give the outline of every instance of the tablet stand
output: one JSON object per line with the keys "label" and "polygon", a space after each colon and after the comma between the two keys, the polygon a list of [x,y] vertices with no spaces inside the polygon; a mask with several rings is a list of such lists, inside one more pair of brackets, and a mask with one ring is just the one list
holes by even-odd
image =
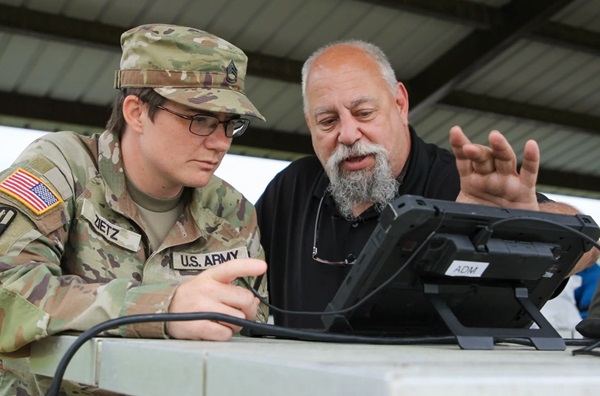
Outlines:
{"label": "tablet stand", "polygon": [[494,339],[501,338],[528,338],[537,350],[565,350],[566,346],[564,340],[530,300],[526,287],[513,287],[515,298],[540,328],[505,328],[471,327],[464,326],[452,311],[440,293],[448,291],[461,292],[471,286],[465,285],[443,285],[428,283],[424,285],[424,292],[448,328],[456,337],[459,346],[463,349],[494,349]]}

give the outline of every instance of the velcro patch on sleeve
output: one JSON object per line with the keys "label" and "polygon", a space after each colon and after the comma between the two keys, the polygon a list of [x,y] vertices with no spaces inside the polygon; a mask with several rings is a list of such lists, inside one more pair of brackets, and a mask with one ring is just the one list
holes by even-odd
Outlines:
{"label": "velcro patch on sleeve", "polygon": [[59,195],[49,186],[39,178],[21,168],[18,168],[0,183],[0,190],[11,196],[24,205],[37,215],[40,215],[44,213],[63,202]]}
{"label": "velcro patch on sleeve", "polygon": [[6,230],[15,217],[16,215],[16,210],[10,207],[7,207],[4,206],[0,207],[0,235],[2,235]]}

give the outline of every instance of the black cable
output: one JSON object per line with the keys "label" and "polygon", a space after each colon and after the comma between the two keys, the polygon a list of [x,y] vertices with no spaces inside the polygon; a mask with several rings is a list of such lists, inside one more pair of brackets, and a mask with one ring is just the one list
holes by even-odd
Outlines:
{"label": "black cable", "polygon": [[[52,396],[58,396],[62,379],[70,361],[78,349],[87,341],[101,332],[134,323],[201,320],[212,320],[224,322],[243,327],[262,330],[271,336],[315,341],[359,343],[384,344],[444,344],[457,342],[454,336],[386,337],[374,337],[325,333],[314,331],[291,329],[278,326],[255,322],[219,313],[184,313],[172,314],[157,314],[132,315],[109,320],[99,324],[82,333],[69,348],[62,358],[58,365],[47,395]],[[282,313],[307,315],[340,314],[348,312],[358,307],[394,280],[436,233],[443,221],[445,213],[443,212],[438,226],[427,237],[399,269],[388,279],[352,306],[341,310],[325,312],[292,311],[279,308],[270,304],[242,278],[239,278],[258,299],[270,308]],[[590,237],[579,231],[550,220],[531,217],[501,219],[488,225],[490,232],[495,227],[505,222],[527,220],[547,223],[569,231],[591,242],[596,248],[600,249],[600,245]],[[600,352],[592,351],[600,345],[600,341],[583,348],[573,351],[573,355],[582,354],[600,356]],[[507,342],[531,346],[531,340],[517,338],[494,339],[498,343]]]}
{"label": "black cable", "polygon": [[67,367],[72,358],[82,345],[90,339],[102,332],[122,326],[136,323],[151,322],[206,320],[224,322],[243,327],[261,330],[273,336],[310,341],[357,343],[396,345],[421,344],[455,344],[455,336],[405,337],[375,337],[324,333],[316,331],[300,330],[256,322],[223,314],[215,313],[167,313],[163,314],[145,314],[125,316],[100,323],[79,335],[63,356],[58,364],[50,387],[46,396],[58,396],[63,378]]}
{"label": "black cable", "polygon": [[422,249],[426,246],[428,241],[436,234],[442,224],[446,214],[442,211],[442,215],[438,224],[423,241],[420,245],[402,265],[385,281],[357,302],[349,307],[343,309],[332,311],[296,311],[283,309],[272,305],[261,296],[255,289],[251,287],[245,279],[240,278],[240,280],[261,302],[273,310],[281,313],[299,315],[335,315],[349,312],[357,308],[381,291],[381,290],[395,280],[395,279],[412,261]]}
{"label": "black cable", "polygon": [[[334,315],[346,313],[355,309],[382,290],[386,286],[392,282],[413,260],[420,251],[435,234],[443,222],[445,215],[443,211],[440,221],[434,230],[429,234],[415,251],[411,255],[401,267],[397,270],[384,282],[356,303],[349,307],[340,310],[323,312],[307,311],[295,311],[283,309],[272,305],[267,301],[253,288],[247,283],[245,279],[239,278],[244,284],[260,301],[271,309],[278,312],[286,314],[303,315]],[[494,228],[500,224],[513,221],[531,220],[553,225],[571,232],[584,239],[590,242],[600,250],[600,245],[590,237],[583,233],[570,227],[551,220],[532,217],[517,217],[513,218],[508,218],[495,221],[483,228],[488,240],[491,236]]]}
{"label": "black cable", "polygon": [[595,343],[586,346],[583,348],[571,351],[573,355],[587,355],[596,356],[600,357],[600,351],[596,351],[593,349],[600,348],[600,340],[589,340]]}
{"label": "black cable", "polygon": [[[511,218],[507,218],[495,221],[488,225],[491,236],[492,230],[500,224],[513,221],[521,221],[523,220],[539,222],[553,225],[557,227],[568,231],[591,243],[595,247],[600,250],[600,244],[590,237],[582,232],[549,219],[541,219],[533,217],[515,217]],[[585,347],[571,351],[573,355],[591,355],[600,357],[600,351],[595,351],[596,348],[600,348],[600,340],[586,339],[565,339],[565,344],[571,346],[583,346]]]}
{"label": "black cable", "polygon": [[549,219],[543,219],[532,217],[523,216],[525,217],[517,217],[507,218],[495,221],[489,224],[490,230],[494,228],[500,224],[508,222],[519,221],[525,220],[550,224],[573,233],[578,236],[588,241],[595,247],[600,250],[600,244],[596,241],[584,233],[570,227]]}
{"label": "black cable", "polygon": [[[167,313],[163,314],[152,314],[132,315],[106,321],[95,326],[79,335],[63,356],[58,364],[50,387],[46,396],[58,396],[63,378],[68,365],[75,354],[85,342],[102,332],[122,326],[136,323],[151,322],[185,321],[198,320],[210,320],[224,322],[238,326],[260,330],[272,336],[309,341],[325,342],[362,343],[378,345],[417,345],[421,344],[434,345],[441,345],[456,344],[456,336],[386,337],[374,337],[325,333],[317,331],[300,330],[256,322],[218,313]],[[600,341],[577,339],[565,339],[567,345],[587,346],[579,350],[573,351],[573,355],[580,354],[588,354],[600,356],[600,352],[590,351],[600,345]],[[494,343],[509,343],[528,346],[533,346],[531,340],[519,338],[497,338]],[[597,342],[591,346],[590,342]]]}
{"label": "black cable", "polygon": [[[99,324],[82,333],[66,352],[57,367],[48,396],[58,395],[60,385],[68,364],[75,353],[87,340],[104,331],[128,324],[147,322],[202,320],[216,320],[248,328],[263,330],[270,336],[305,340],[311,341],[346,342],[357,342],[377,344],[387,344],[446,343],[456,343],[455,336],[407,337],[396,338],[392,337],[373,337],[335,334],[293,329],[258,323],[218,313],[188,313],[186,314],[158,314],[132,315],[109,320]],[[438,225],[400,268],[387,280],[354,305],[343,310],[327,312],[316,312],[294,311],[285,310],[274,306],[264,299],[243,277],[239,279],[260,301],[271,309],[286,313],[310,315],[337,314],[345,313],[354,309],[370,298],[391,282],[412,260],[439,228],[445,218],[443,213]]]}
{"label": "black cable", "polygon": [[[106,321],[83,332],[67,351],[57,367],[48,395],[58,395],[58,391],[67,366],[72,357],[85,341],[104,331],[128,324],[147,322],[202,320],[215,320],[225,322],[243,327],[263,330],[270,336],[305,340],[311,341],[346,342],[357,342],[377,344],[456,343],[455,336],[405,337],[375,337],[335,334],[293,329],[259,323],[227,315],[215,313],[202,313],[170,314],[161,314],[131,315]],[[271,309],[286,313],[310,315],[337,314],[345,313],[354,309],[370,298],[395,279],[432,237],[436,232],[443,221],[443,214],[438,225],[400,268],[387,280],[355,304],[350,307],[338,311],[322,312],[288,311],[274,306],[264,299],[243,277],[239,279],[260,301]]]}
{"label": "black cable", "polygon": [[[428,235],[415,252],[407,259],[405,263],[384,282],[356,303],[349,307],[344,309],[334,311],[322,312],[300,311],[293,311],[280,308],[273,305],[267,301],[242,278],[241,280],[246,286],[263,304],[267,305],[270,309],[281,313],[303,315],[329,315],[344,314],[357,308],[380,291],[391,282],[409,265],[419,252],[435,234],[443,222],[445,214],[443,211],[442,216],[436,228]],[[482,229],[482,233],[486,243],[493,233],[495,227],[503,223],[514,221],[530,220],[552,225],[568,231],[592,243],[596,248],[600,249],[600,245],[590,237],[583,233],[570,227],[551,220],[531,217],[519,217],[498,220],[490,223]],[[495,343],[510,343],[530,346],[534,345],[529,339],[513,338],[507,338],[501,339],[494,339]],[[594,340],[580,339],[563,339],[566,345],[573,346],[587,346]],[[600,355],[600,352],[589,351],[585,348],[576,354],[583,354]],[[599,345],[590,348],[593,349]]]}
{"label": "black cable", "polygon": [[593,345],[600,340],[587,338],[563,338],[564,341],[567,346],[591,346]]}

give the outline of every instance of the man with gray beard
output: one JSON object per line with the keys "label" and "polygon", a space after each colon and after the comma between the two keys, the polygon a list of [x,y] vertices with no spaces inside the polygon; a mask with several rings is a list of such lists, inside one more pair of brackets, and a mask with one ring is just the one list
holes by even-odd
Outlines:
{"label": "man with gray beard", "polygon": [[[428,198],[524,209],[574,214],[576,210],[567,205],[552,202],[535,190],[540,154],[536,142],[528,141],[525,146],[521,168],[517,171],[517,159],[513,149],[500,132],[492,131],[489,136],[490,147],[472,144],[458,125],[450,129],[450,143],[454,154],[420,139],[408,122],[408,95],[403,84],[397,81],[388,59],[378,47],[362,41],[347,41],[332,44],[319,49],[305,62],[302,72],[302,88],[305,118],[316,155],[298,159],[277,175],[268,186],[256,205],[262,245],[266,254],[270,300],[273,306],[291,311],[323,312],[336,293],[378,222],[381,209],[396,197],[406,194],[418,195]],[[275,324],[297,328],[323,328],[319,315],[284,314],[274,311]],[[580,260],[573,272],[579,271],[594,263],[598,255],[597,251],[590,251]]]}
{"label": "man with gray beard", "polygon": [[[349,220],[353,219],[353,208],[363,202],[372,202],[375,208],[379,211],[396,196],[399,182],[393,175],[389,165],[388,152],[380,145],[359,141],[351,146],[340,145],[333,153],[326,164],[325,170],[330,180],[328,191],[333,198],[341,215]],[[351,172],[345,171],[341,165],[346,157],[373,155],[375,159],[375,165],[373,169],[363,169]]]}

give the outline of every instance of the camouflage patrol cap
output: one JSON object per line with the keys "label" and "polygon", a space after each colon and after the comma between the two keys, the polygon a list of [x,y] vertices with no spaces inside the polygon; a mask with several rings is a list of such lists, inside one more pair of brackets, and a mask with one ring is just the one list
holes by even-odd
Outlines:
{"label": "camouflage patrol cap", "polygon": [[244,94],[244,82],[247,66],[247,56],[238,48],[226,41],[214,35],[194,28],[162,24],[141,25],[123,33],[121,37],[122,55],[120,67],[115,76],[115,88],[138,87],[152,87],[159,94],[165,98],[189,107],[212,112],[219,112],[251,116],[265,121],[265,119]]}

